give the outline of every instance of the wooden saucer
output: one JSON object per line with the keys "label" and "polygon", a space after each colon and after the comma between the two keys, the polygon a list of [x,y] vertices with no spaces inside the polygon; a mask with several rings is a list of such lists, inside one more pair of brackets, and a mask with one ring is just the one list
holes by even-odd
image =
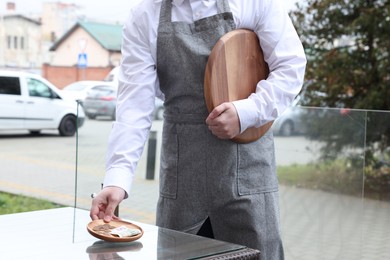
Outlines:
{"label": "wooden saucer", "polygon": [[[129,242],[137,240],[142,237],[143,233],[144,233],[141,227],[138,226],[132,223],[120,220],[113,220],[108,223],[104,222],[104,220],[98,219],[100,220],[95,220],[90,222],[87,226],[87,229],[90,234],[95,237],[106,241],[113,242]],[[94,230],[97,226],[101,226],[103,225],[108,225],[112,227],[112,228],[116,228],[122,226],[124,226],[128,228],[137,229],[141,231],[141,233],[137,235],[128,237],[119,237],[112,235],[108,232],[106,232]]]}

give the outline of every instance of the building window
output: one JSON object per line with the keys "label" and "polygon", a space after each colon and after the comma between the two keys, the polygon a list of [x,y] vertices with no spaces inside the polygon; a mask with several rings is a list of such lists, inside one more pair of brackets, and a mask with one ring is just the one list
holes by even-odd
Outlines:
{"label": "building window", "polygon": [[16,36],[14,36],[14,49],[18,49],[18,37]]}
{"label": "building window", "polygon": [[25,48],[24,45],[24,37],[22,37],[24,36],[20,37],[20,49],[24,49]]}
{"label": "building window", "polygon": [[51,39],[51,42],[55,42],[57,39],[56,34],[53,30],[50,35]]}
{"label": "building window", "polygon": [[12,37],[8,35],[7,38],[7,48],[10,49],[11,49],[12,45]]}

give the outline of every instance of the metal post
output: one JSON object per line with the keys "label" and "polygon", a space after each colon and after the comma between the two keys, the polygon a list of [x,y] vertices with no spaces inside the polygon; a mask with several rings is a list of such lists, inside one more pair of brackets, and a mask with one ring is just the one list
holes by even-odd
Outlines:
{"label": "metal post", "polygon": [[151,131],[149,135],[148,148],[147,158],[146,175],[146,179],[149,180],[154,180],[155,170],[156,155],[157,141],[157,132],[155,131]]}

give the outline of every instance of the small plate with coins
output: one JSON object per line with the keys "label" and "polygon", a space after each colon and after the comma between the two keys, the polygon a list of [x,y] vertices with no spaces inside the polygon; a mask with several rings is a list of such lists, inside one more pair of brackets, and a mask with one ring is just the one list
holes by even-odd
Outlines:
{"label": "small plate with coins", "polygon": [[132,223],[120,220],[113,220],[108,223],[104,222],[104,220],[101,219],[92,221],[87,225],[87,229],[89,233],[95,237],[106,241],[113,242],[129,242],[137,240],[142,237],[144,231],[140,227]]}

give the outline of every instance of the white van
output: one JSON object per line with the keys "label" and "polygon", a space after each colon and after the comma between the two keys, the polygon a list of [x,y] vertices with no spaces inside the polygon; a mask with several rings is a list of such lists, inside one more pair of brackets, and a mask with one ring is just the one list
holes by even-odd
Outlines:
{"label": "white van", "polygon": [[72,136],[75,134],[77,127],[81,127],[84,123],[85,115],[81,106],[78,106],[77,102],[64,96],[61,91],[48,81],[39,75],[25,72],[15,71],[0,70],[0,130],[27,130],[34,134],[38,134],[41,130],[48,129],[58,129],[60,136]]}

